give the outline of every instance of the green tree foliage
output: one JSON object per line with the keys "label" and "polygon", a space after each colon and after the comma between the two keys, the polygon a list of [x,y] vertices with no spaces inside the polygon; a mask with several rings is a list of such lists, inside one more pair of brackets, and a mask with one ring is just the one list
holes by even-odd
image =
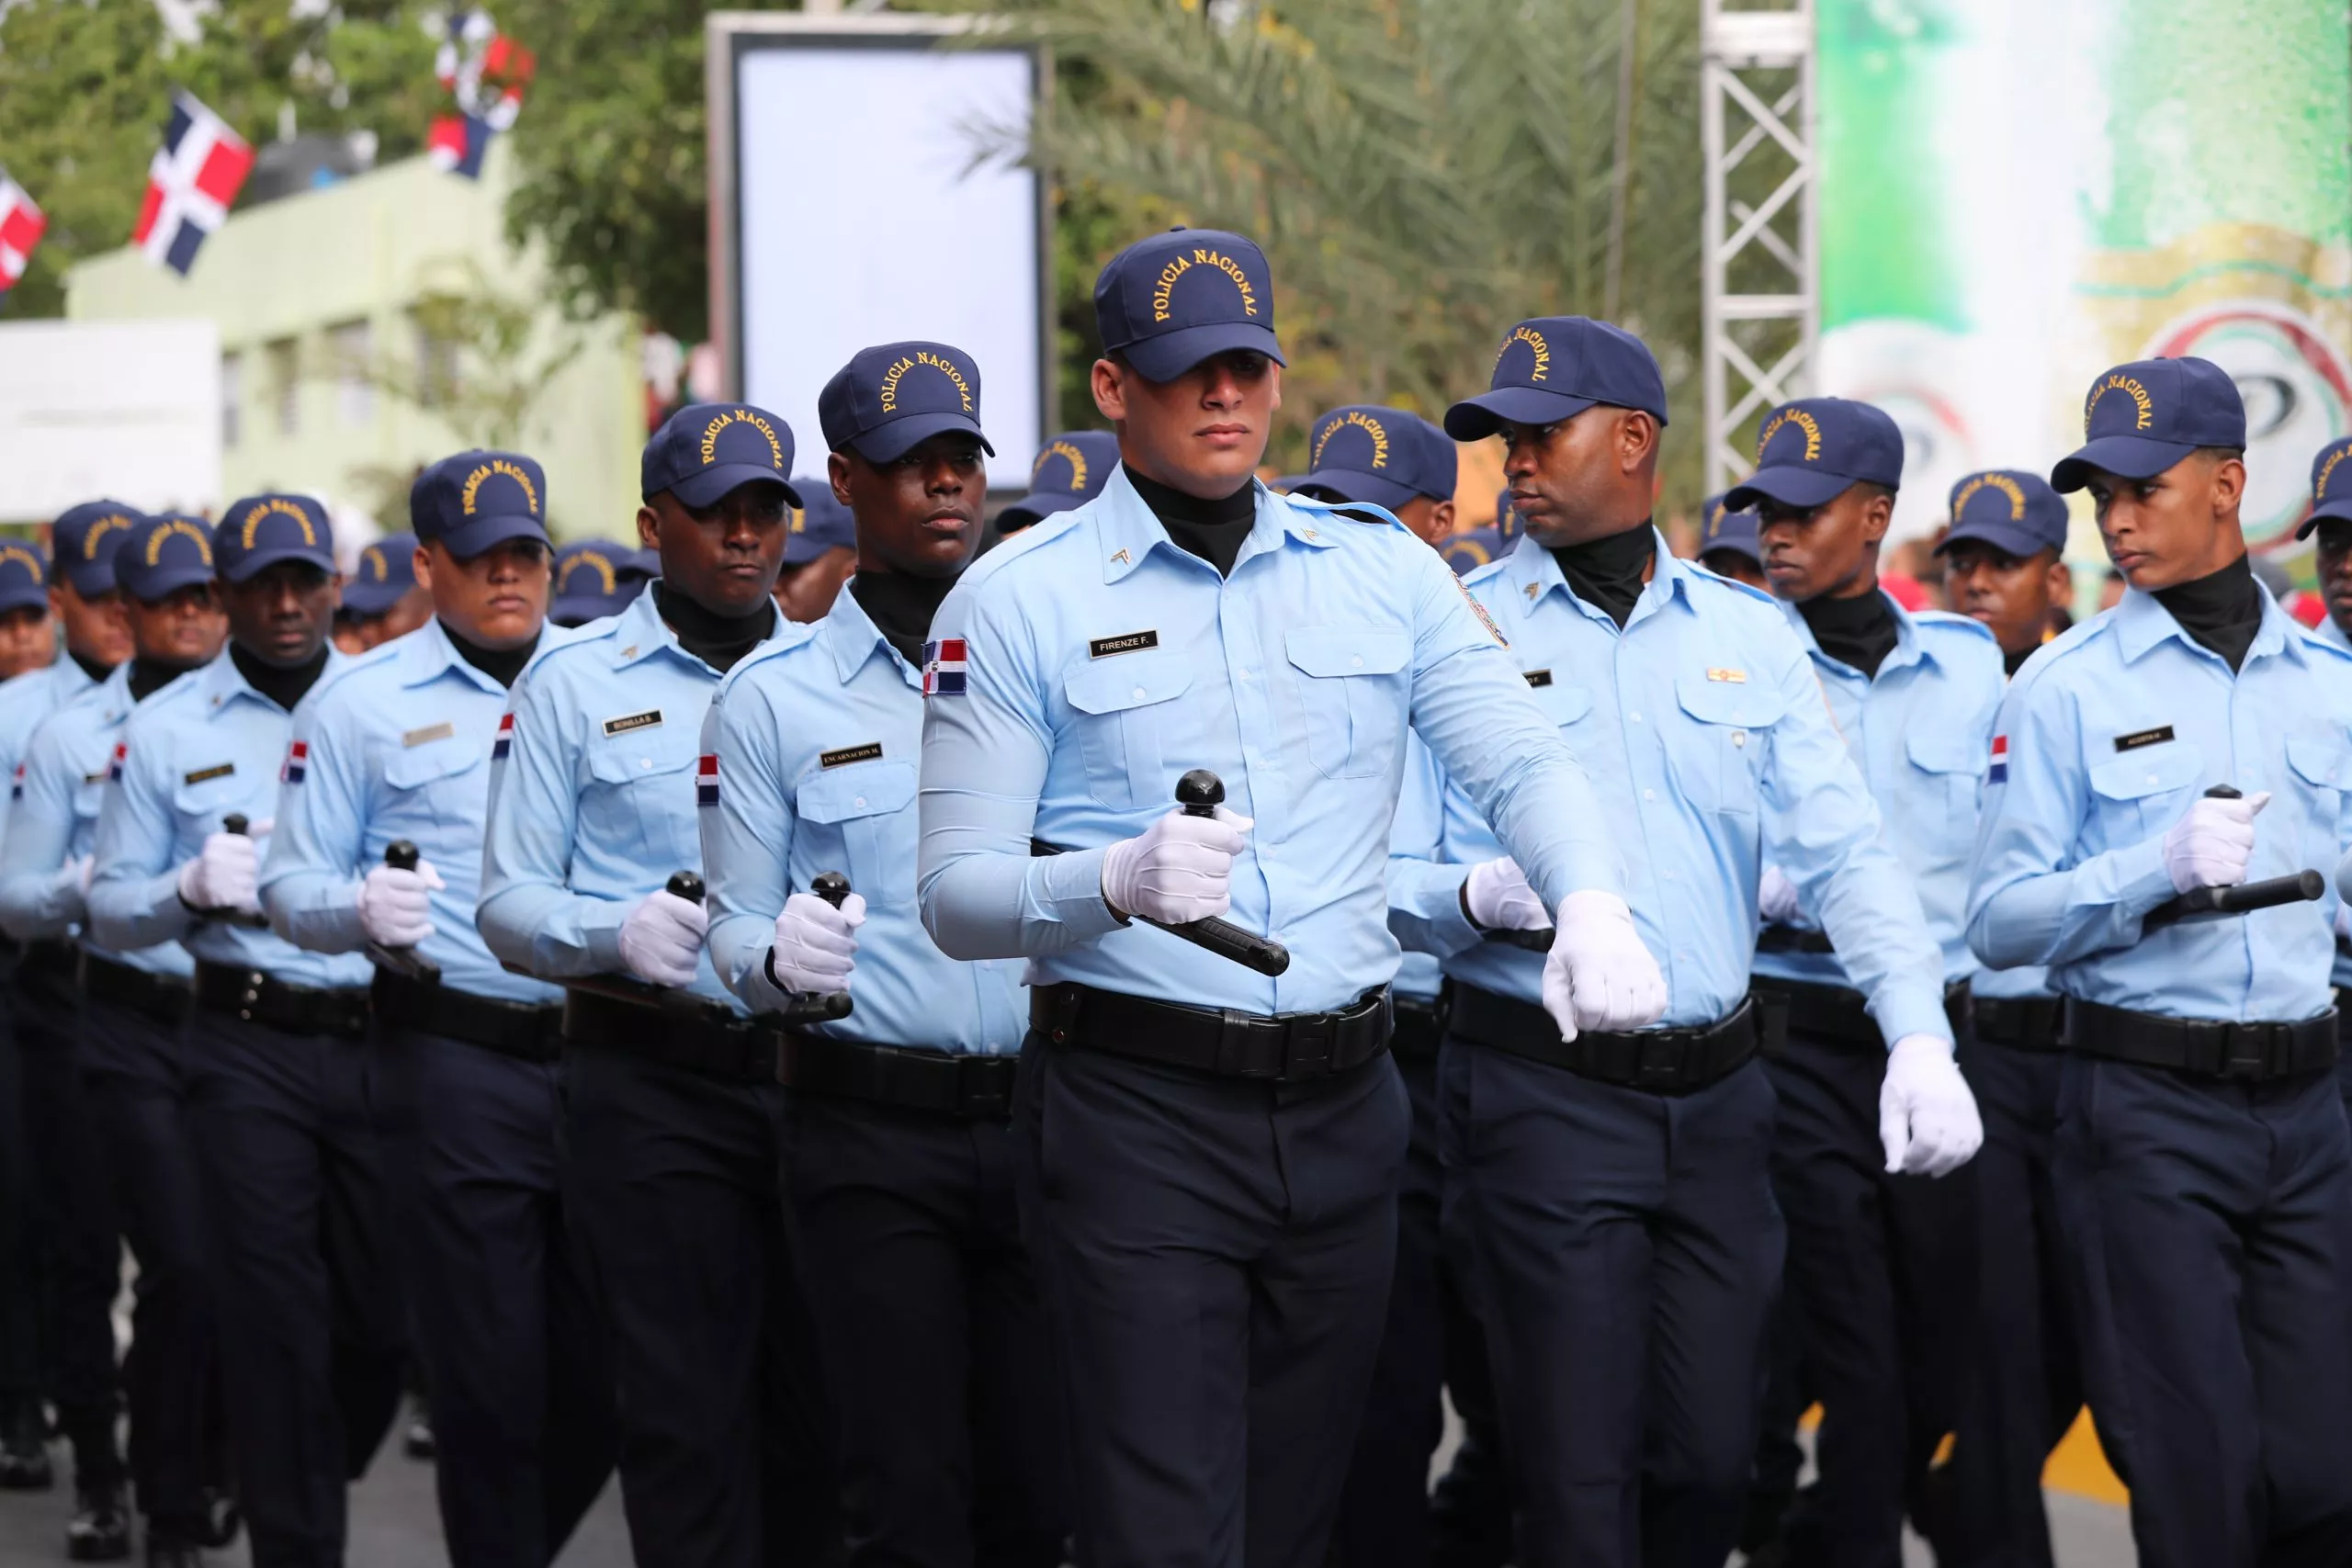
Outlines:
{"label": "green tree foliage", "polygon": [[0,6],[0,164],[42,205],[50,226],[27,275],[5,304],[16,319],[62,313],[64,270],[75,260],[127,243],[143,199],[146,169],[168,118],[173,87],[191,91],[255,144],[276,136],[285,105],[302,131],[373,130],[381,158],[400,157],[418,150],[444,96],[433,75],[433,44],[420,25],[424,6],[413,0],[342,0],[336,6],[290,6],[287,0],[223,0],[190,14],[196,36],[175,36],[154,0],[17,0]]}

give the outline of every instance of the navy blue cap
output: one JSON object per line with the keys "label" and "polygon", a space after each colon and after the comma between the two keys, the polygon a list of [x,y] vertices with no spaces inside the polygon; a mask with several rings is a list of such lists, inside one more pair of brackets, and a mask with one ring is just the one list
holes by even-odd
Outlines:
{"label": "navy blue cap", "polygon": [[749,404],[703,403],[684,406],[670,416],[648,442],[640,457],[641,496],[648,501],[666,490],[689,507],[709,506],[746,482],[769,479],[784,485],[792,505],[801,505],[800,497],[788,481],[795,453],[794,434],[784,419]]}
{"label": "navy blue cap", "polygon": [[1481,527],[1457,533],[1440,542],[1437,547],[1442,558],[1458,576],[1463,576],[1509,552],[1510,546],[1495,527]]}
{"label": "navy blue cap", "polygon": [[425,468],[413,484],[410,496],[411,525],[419,542],[438,543],[458,560],[470,559],[501,544],[522,537],[552,547],[545,526],[547,485],[544,470],[536,460],[517,453],[476,449],[446,457]]}
{"label": "navy blue cap", "polygon": [[1753,510],[1732,510],[1727,504],[1724,493],[1707,497],[1702,505],[1703,526],[1697,552],[1702,557],[1715,550],[1731,551],[1762,567],[1758,516]]}
{"label": "navy blue cap", "polygon": [[979,424],[980,376],[976,362],[961,350],[935,342],[907,341],[863,348],[825,384],[819,396],[820,427],[830,450],[853,449],[872,464],[889,463],[932,435],[953,431],[971,434],[990,456],[995,455]]}
{"label": "navy blue cap", "polygon": [[323,505],[314,498],[300,494],[267,492],[236,500],[225,511],[215,536],[214,546],[219,575],[232,583],[242,583],[271,566],[288,559],[307,562],[332,575],[335,571],[331,525]]}
{"label": "navy blue cap", "polygon": [[1523,532],[1523,522],[1513,504],[1510,488],[1506,486],[1498,491],[1493,530],[1498,540],[1507,543],[1513,541]]}
{"label": "navy blue cap", "polygon": [[1170,382],[1206,359],[1226,352],[1250,351],[1285,364],[1273,327],[1273,301],[1269,264],[1255,242],[1227,231],[1177,229],[1137,241],[1112,258],[1097,279],[1094,298],[1099,333],[1106,352],[1117,353],[1148,381]]}
{"label": "navy blue cap", "polygon": [[995,521],[1000,536],[1031,525],[1046,516],[1080,506],[1098,495],[1122,459],[1117,440],[1110,432],[1073,431],[1052,435],[1040,449],[1034,462],[1029,493],[1000,511]]}
{"label": "navy blue cap", "polygon": [[414,552],[418,540],[414,534],[401,533],[386,536],[364,547],[358,557],[353,572],[342,586],[341,608],[362,618],[386,614],[415,586]]}
{"label": "navy blue cap", "polygon": [[1939,554],[1962,541],[1979,540],[2020,559],[2045,549],[2064,550],[2070,517],[2064,501],[2038,474],[2016,470],[1986,470],[1965,476],[1953,486],[1950,498],[1951,527],[1935,550]]}
{"label": "navy blue cap", "polygon": [[2244,447],[2246,438],[2245,407],[2233,379],[2219,367],[2199,357],[2136,361],[2113,367],[2094,381],[2085,405],[2086,444],[2053,468],[2050,481],[2060,493],[2084,489],[2094,468],[2131,479],[2146,479],[2162,472],[2201,446]]}
{"label": "navy blue cap", "polygon": [[806,504],[793,515],[784,554],[785,565],[800,565],[811,560],[836,547],[855,547],[854,520],[851,511],[836,498],[829,479],[804,480],[799,487]]}
{"label": "navy blue cap", "polygon": [[1324,414],[1314,425],[1310,439],[1310,469],[1295,487],[1311,494],[1321,491],[1323,499],[1366,502],[1394,510],[1421,497],[1445,500],[1453,494],[1459,457],[1453,442],[1430,423],[1405,411],[1379,405],[1349,405]]}
{"label": "navy blue cap", "polygon": [[184,588],[210,583],[216,575],[212,526],[199,516],[176,512],[150,515],[135,527],[114,555],[113,567],[117,586],[142,604],[157,604]]}
{"label": "navy blue cap", "polygon": [[1494,365],[1487,393],[1452,405],[1443,418],[1445,433],[1458,440],[1476,440],[1497,434],[1503,422],[1539,426],[1567,419],[1599,404],[1645,411],[1667,423],[1667,403],[1662,374],[1653,355],[1639,338],[1612,324],[1580,317],[1555,317],[1522,320],[1506,335]]}
{"label": "navy blue cap", "polygon": [[1860,481],[1899,488],[1905,447],[1900,430],[1889,414],[1870,403],[1840,398],[1824,397],[1793,400],[1777,407],[1760,428],[1756,472],[1725,493],[1724,503],[1735,511],[1753,510],[1762,499],[1807,509],[1824,504]]}
{"label": "navy blue cap", "polygon": [[2306,537],[2324,520],[2352,521],[2352,465],[2346,462],[2352,455],[2352,438],[2342,438],[2326,445],[2315,456],[2312,464],[2312,504],[2310,513],[2296,529],[2296,539]]}
{"label": "navy blue cap", "polygon": [[638,553],[611,541],[597,539],[569,542],[558,548],[554,561],[549,617],[560,626],[571,626],[620,613],[642,592],[649,575],[639,570]]}
{"label": "navy blue cap", "polygon": [[48,551],[35,541],[12,539],[0,542],[0,613],[47,604],[50,572]]}
{"label": "navy blue cap", "polygon": [[140,511],[118,501],[99,500],[76,505],[61,513],[51,525],[56,577],[62,577],[85,597],[94,597],[117,591],[113,568],[113,554],[145,517]]}

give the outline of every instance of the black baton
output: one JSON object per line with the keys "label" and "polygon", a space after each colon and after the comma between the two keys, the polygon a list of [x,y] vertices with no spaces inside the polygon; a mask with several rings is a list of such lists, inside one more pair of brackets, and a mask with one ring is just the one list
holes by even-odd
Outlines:
{"label": "black baton", "polygon": [[[850,1015],[854,1011],[853,998],[844,991],[826,993],[797,993],[784,1006],[763,1016],[788,1027],[836,1021]],[[811,880],[809,891],[838,910],[842,908],[852,887],[844,874],[831,871],[820,874]],[[771,966],[770,978],[775,976]]]}
{"label": "black baton", "polygon": [[[266,915],[257,911],[243,911],[230,906],[202,911],[202,917],[249,929],[266,930],[270,926]],[[232,836],[248,837],[249,820],[243,813],[225,814],[222,819],[222,830]]]}
{"label": "black baton", "polygon": [[[2196,887],[2159,905],[2142,919],[2143,932],[2161,929],[2184,921],[2240,916],[2266,908],[2319,899],[2324,896],[2325,880],[2318,871],[2307,870],[2286,876],[2229,886]],[[2243,792],[2229,784],[2220,784],[2204,792],[2205,798],[2240,799]]]}
{"label": "black baton", "polygon": [[[413,946],[391,946],[370,940],[366,943],[366,954],[376,966],[425,985],[438,985],[442,976],[439,966],[419,956]],[[407,840],[396,840],[386,845],[384,865],[398,870],[415,872],[421,858],[418,847]]]}

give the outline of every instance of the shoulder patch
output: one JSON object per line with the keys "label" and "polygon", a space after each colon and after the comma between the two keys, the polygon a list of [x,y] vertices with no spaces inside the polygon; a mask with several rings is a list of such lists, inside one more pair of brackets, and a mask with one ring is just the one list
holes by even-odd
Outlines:
{"label": "shoulder patch", "polygon": [[1498,645],[1507,649],[1511,645],[1484,605],[1480,603],[1462,579],[1454,578],[1454,583],[1464,603]]}

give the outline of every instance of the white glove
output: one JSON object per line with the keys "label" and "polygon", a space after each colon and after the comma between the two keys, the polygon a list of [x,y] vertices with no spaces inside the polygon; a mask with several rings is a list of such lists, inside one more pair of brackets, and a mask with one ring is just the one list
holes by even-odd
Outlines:
{"label": "white glove", "polygon": [[74,890],[85,899],[95,874],[95,857],[87,854],[68,860],[61,868],[59,886]]}
{"label": "white glove", "polygon": [[2195,887],[2232,886],[2244,881],[2254,843],[2253,818],[2264,808],[2271,795],[2267,791],[2238,798],[2199,798],[2165,834],[2163,844],[2165,867],[2177,892],[2185,893]]}
{"label": "white glove", "polygon": [[178,894],[184,902],[199,910],[238,909],[258,913],[257,880],[259,852],[257,838],[222,832],[208,834],[198,855],[181,865],[177,881]]}
{"label": "white glove", "polygon": [[420,859],[414,870],[403,870],[382,864],[372,867],[358,886],[356,901],[363,931],[368,939],[388,947],[414,947],[435,931],[430,916],[429,892],[445,889],[446,885],[431,863]]}
{"label": "white glove", "polygon": [[1564,1041],[1573,1041],[1580,1029],[1611,1032],[1637,1029],[1657,1021],[1667,1008],[1668,995],[1662,974],[1639,935],[1629,908],[1621,898],[1604,892],[1586,891],[1571,894],[1562,901],[1543,978],[1543,1003],[1561,1028]]}
{"label": "white glove", "polygon": [[1113,843],[1104,853],[1102,874],[1102,894],[1114,912],[1181,924],[1226,913],[1229,907],[1230,863],[1245,848],[1245,835],[1254,821],[1220,806],[1213,818],[1193,817],[1174,807],[1139,836]]}
{"label": "white glove", "polygon": [[636,977],[658,986],[685,987],[696,978],[700,950],[707,929],[707,912],[702,904],[681,897],[664,889],[648,895],[630,909],[620,927],[618,945],[623,963]]}
{"label": "white glove", "polygon": [[1471,868],[1464,883],[1463,904],[1472,922],[1485,930],[1544,930],[1552,924],[1548,912],[1514,860],[1507,857],[1479,863]]}
{"label": "white glove", "polygon": [[791,894],[776,918],[774,942],[769,960],[769,977],[782,990],[796,993],[838,993],[848,991],[858,941],[856,932],[866,918],[866,902],[860,894],[850,893],[839,909],[812,893]]}
{"label": "white glove", "polygon": [[1759,914],[1765,923],[1787,925],[1802,919],[1803,913],[1796,886],[1776,866],[1768,864],[1762,870],[1758,890]]}
{"label": "white glove", "polygon": [[1980,1149],[1984,1134],[1977,1105],[1953,1058],[1951,1043],[1933,1035],[1917,1032],[1896,1040],[1889,1055],[1880,1097],[1881,1132],[1887,1172],[1946,1176],[1964,1164]]}
{"label": "white glove", "polygon": [[[2340,899],[2335,919],[2335,932],[2340,938],[2352,939],[2352,903],[2346,903]],[[86,892],[86,873],[85,886]]]}

